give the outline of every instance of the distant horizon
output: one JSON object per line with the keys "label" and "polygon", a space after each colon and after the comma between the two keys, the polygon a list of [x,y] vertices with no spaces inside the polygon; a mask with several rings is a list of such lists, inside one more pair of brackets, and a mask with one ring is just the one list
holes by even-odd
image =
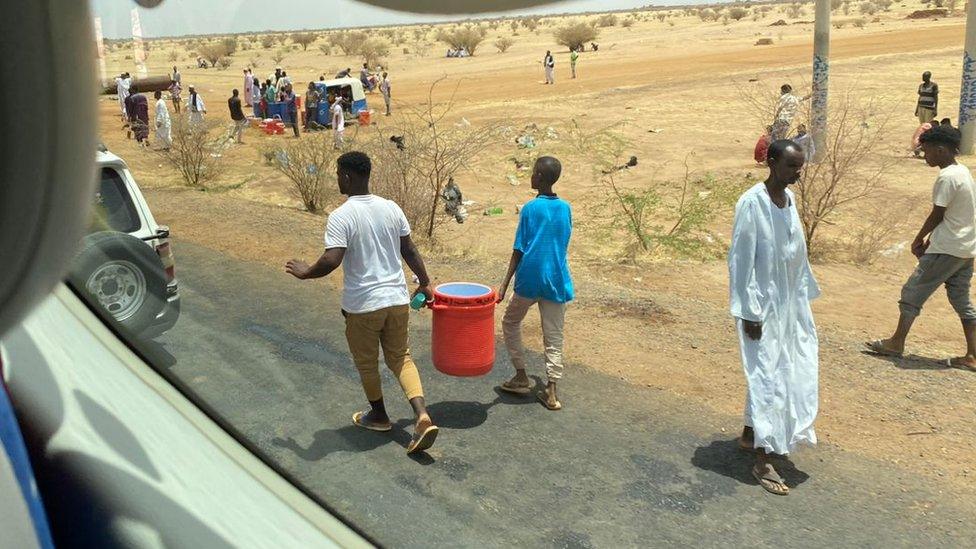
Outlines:
{"label": "distant horizon", "polygon": [[[131,39],[130,11],[135,7],[139,13],[143,36],[150,39],[208,35],[317,30],[426,24],[439,24],[452,21],[518,17],[536,15],[546,17],[672,7],[697,4],[687,0],[665,0],[651,3],[646,0],[569,0],[546,5],[512,11],[457,15],[415,14],[395,11],[347,0],[290,0],[289,5],[295,9],[271,11],[258,18],[267,3],[260,0],[166,0],[157,8],[147,9],[138,7],[130,0],[92,0],[92,14],[100,18],[105,39]],[[722,1],[701,3],[730,3]]]}

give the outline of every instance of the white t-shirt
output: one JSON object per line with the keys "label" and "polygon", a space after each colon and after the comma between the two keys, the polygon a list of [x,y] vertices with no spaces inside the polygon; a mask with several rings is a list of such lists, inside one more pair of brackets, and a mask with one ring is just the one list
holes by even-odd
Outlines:
{"label": "white t-shirt", "polygon": [[325,248],[346,248],[343,261],[344,283],[342,306],[347,313],[366,313],[389,307],[409,304],[410,300],[400,253],[400,238],[411,234],[409,223],[401,209],[395,202],[374,195],[350,196],[344,204],[329,214],[325,235]]}
{"label": "white t-shirt", "polygon": [[[342,107],[340,102],[335,102],[332,108],[333,118],[333,122],[335,125],[335,131],[344,131],[344,116]],[[335,120],[338,119],[338,122]]]}
{"label": "white t-shirt", "polygon": [[929,246],[926,251],[927,254],[946,254],[961,258],[976,258],[976,185],[968,168],[960,164],[953,164],[941,170],[936,180],[933,191],[933,201],[934,205],[946,208],[944,219],[931,233]]}

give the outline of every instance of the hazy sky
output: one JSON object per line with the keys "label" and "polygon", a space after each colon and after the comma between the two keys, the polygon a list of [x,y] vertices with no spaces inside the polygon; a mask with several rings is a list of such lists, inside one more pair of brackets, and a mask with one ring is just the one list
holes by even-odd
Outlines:
{"label": "hazy sky", "polygon": [[[164,0],[161,6],[152,9],[138,8],[144,37],[205,34],[270,30],[292,30],[306,28],[332,28],[441,21],[459,17],[411,14],[383,9],[349,0]],[[508,13],[520,15],[529,14],[552,14],[638,8],[649,4],[650,0],[570,0]],[[131,37],[130,10],[137,5],[131,0],[91,0],[94,14],[102,18],[103,32],[106,38]],[[658,0],[653,3],[659,5],[690,3],[688,0]]]}

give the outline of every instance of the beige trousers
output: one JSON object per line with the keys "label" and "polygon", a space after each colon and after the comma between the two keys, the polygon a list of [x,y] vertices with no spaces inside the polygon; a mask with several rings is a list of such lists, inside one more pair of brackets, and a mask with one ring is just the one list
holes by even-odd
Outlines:
{"label": "beige trousers", "polygon": [[409,305],[390,307],[373,312],[357,314],[345,312],[347,342],[355,364],[359,373],[367,400],[373,402],[383,398],[378,362],[380,346],[382,348],[385,362],[400,384],[408,400],[424,396],[418,371],[411,357],[408,339]]}
{"label": "beige trousers", "polygon": [[521,330],[521,324],[532,305],[537,304],[540,312],[543,333],[544,351],[548,381],[554,382],[562,378],[564,368],[563,366],[564,320],[566,307],[566,303],[557,303],[543,299],[533,300],[514,294],[507,306],[503,319],[503,331],[506,346],[514,367],[518,370],[525,370],[524,349]]}

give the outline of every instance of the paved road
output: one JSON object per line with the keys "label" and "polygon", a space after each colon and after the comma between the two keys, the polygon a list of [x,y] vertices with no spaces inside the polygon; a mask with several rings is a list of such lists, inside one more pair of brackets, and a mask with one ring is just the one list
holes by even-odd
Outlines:
{"label": "paved road", "polygon": [[356,373],[346,352],[337,297],[322,284],[297,281],[274,269],[240,261],[182,241],[176,247],[184,313],[175,329],[158,339],[157,358],[313,491],[385,545],[396,547],[619,547],[681,545],[718,546],[965,546],[976,540],[972,501],[961,501],[888,464],[870,462],[828,446],[799,452],[784,473],[794,490],[788,498],[767,495],[750,479],[748,456],[734,448],[739,417],[720,416],[659,390],[633,386],[569,360],[562,396],[566,409],[553,414],[530,398],[502,396],[493,389],[509,373],[504,349],[499,347],[495,370],[483,378],[458,380],[435,372],[429,362],[429,311],[413,315],[412,342],[433,416],[443,429],[435,447],[422,459],[409,459],[403,450],[410,436],[409,409],[391,375],[383,376],[391,417],[402,418],[392,434],[368,433],[350,425],[350,415],[365,405]]}

